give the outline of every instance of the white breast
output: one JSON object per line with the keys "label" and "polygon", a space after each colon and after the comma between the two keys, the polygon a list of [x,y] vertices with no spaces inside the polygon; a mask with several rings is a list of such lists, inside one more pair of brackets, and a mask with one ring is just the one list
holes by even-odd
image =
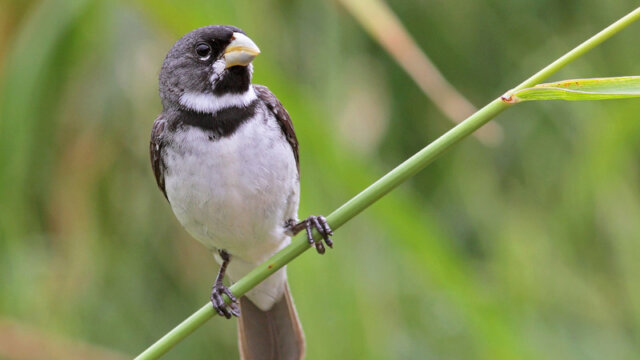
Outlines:
{"label": "white breast", "polygon": [[297,219],[299,187],[296,165],[292,150],[275,119],[266,121],[262,111],[257,111],[255,116],[243,124],[230,136],[214,140],[210,139],[207,132],[195,127],[187,126],[177,131],[165,153],[165,186],[167,195],[175,215],[188,232],[207,247],[227,250],[233,257],[240,258],[250,264],[258,264],[286,245],[290,239],[285,235],[283,225],[288,218]]}

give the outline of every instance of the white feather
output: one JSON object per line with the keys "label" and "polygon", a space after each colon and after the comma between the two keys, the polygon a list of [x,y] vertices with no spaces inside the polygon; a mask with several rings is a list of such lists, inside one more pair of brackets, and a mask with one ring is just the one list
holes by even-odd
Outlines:
{"label": "white feather", "polygon": [[226,63],[224,58],[221,58],[213,63],[212,66],[212,73],[210,77],[210,81],[212,85],[212,88],[215,88],[217,81],[221,79],[223,74],[226,69]]}
{"label": "white feather", "polygon": [[220,96],[210,93],[186,92],[180,97],[180,104],[192,110],[202,113],[207,113],[214,114],[218,111],[226,108],[235,107],[241,107],[249,105],[254,100],[258,98],[252,86],[250,86],[248,90],[241,94],[227,94]]}

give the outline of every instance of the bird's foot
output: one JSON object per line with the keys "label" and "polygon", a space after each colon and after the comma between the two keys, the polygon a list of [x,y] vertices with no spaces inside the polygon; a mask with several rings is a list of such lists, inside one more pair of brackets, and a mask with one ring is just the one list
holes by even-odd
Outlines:
{"label": "bird's foot", "polygon": [[[312,216],[296,224],[291,219],[287,226],[288,230],[294,235],[303,230],[306,230],[307,238],[309,243],[314,246],[319,254],[325,254],[325,248],[323,242],[332,249],[333,243],[330,237],[333,235],[332,230],[328,224],[326,218],[322,216]],[[314,228],[320,233],[322,238],[317,241],[313,239],[312,230]]]}
{"label": "bird's foot", "polygon": [[[225,285],[221,282],[217,282],[213,285],[211,296],[210,298],[214,309],[219,315],[223,316],[229,320],[232,316],[240,317],[240,310],[238,306],[237,307],[238,300]],[[224,293],[230,298],[231,302],[230,304],[226,304],[223,297]]]}

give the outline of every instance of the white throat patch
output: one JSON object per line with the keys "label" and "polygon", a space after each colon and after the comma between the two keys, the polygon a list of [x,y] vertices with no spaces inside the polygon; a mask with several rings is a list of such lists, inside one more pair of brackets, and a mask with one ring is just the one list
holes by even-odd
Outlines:
{"label": "white throat patch", "polygon": [[223,74],[226,69],[226,63],[223,57],[213,63],[212,68],[212,73],[209,80],[210,80],[212,87],[215,87],[217,82],[221,79]]}
{"label": "white throat patch", "polygon": [[222,109],[233,107],[243,107],[248,105],[257,98],[257,96],[251,84],[246,92],[239,94],[233,93],[220,96],[210,93],[185,92],[180,98],[180,104],[194,111],[204,113],[209,113],[213,114]]}

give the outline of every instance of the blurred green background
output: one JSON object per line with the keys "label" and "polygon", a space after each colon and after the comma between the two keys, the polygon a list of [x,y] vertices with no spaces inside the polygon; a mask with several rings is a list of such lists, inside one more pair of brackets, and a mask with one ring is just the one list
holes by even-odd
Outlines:
{"label": "blurred green background", "polygon": [[[9,359],[126,358],[138,353],[206,302],[217,268],[212,256],[182,230],[155,184],[147,156],[151,124],[161,110],[156,79],[165,53],[182,34],[206,24],[229,23],[242,27],[263,50],[256,60],[254,81],[269,86],[292,114],[301,145],[302,197],[300,216],[328,213],[452,126],[386,52],[369,36],[337,0],[41,1],[0,0],[0,357]],[[640,101],[526,103],[499,116],[505,140],[491,148],[470,137],[410,181],[336,232],[336,248],[323,257],[308,252],[288,267],[290,282],[308,341],[308,359],[638,359],[640,355]],[[482,106],[638,5],[633,0],[528,0],[422,1],[390,0],[389,5],[442,72],[474,105]],[[635,24],[552,78],[640,75],[640,24]],[[235,323],[215,317],[167,355],[167,359],[224,359],[237,357]]]}

